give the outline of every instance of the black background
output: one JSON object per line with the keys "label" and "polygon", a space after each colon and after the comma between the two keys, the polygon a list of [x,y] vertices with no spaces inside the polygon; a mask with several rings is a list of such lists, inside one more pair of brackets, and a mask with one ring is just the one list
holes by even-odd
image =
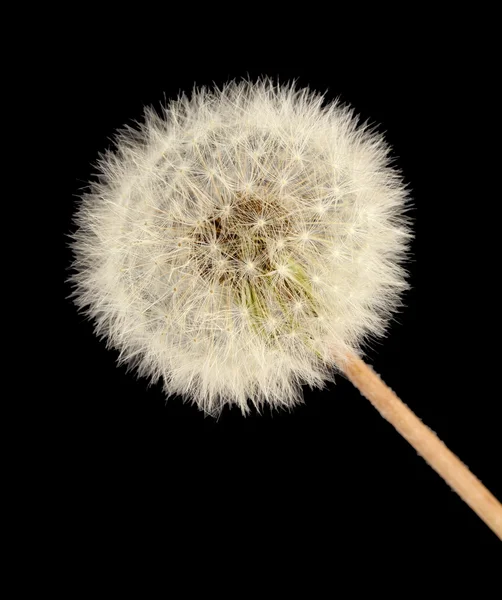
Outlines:
{"label": "black background", "polygon": [[[502,498],[500,423],[495,416],[496,404],[483,363],[484,346],[476,342],[477,331],[485,326],[483,309],[470,310],[477,295],[475,268],[476,251],[468,241],[474,219],[467,208],[476,202],[472,153],[464,142],[474,129],[466,118],[480,70],[469,58],[469,42],[441,36],[431,23],[424,29],[409,18],[387,32],[369,23],[366,31],[354,26],[353,35],[341,35],[341,28],[318,34],[311,22],[289,28],[263,20],[254,31],[205,23],[206,15],[196,14],[197,32],[186,26],[188,16],[149,32],[131,14],[118,23],[104,25],[98,20],[73,32],[57,59],[64,85],[57,101],[64,113],[61,140],[70,161],[61,235],[62,267],[67,278],[71,258],[64,235],[72,230],[71,219],[81,190],[92,175],[92,165],[117,128],[141,118],[143,106],[158,104],[198,85],[222,84],[229,79],[266,75],[326,93],[327,101],[338,98],[353,105],[363,120],[378,124],[391,146],[413,198],[414,240],[409,268],[411,288],[385,339],[371,344],[366,358],[384,379],[497,496]],[[342,554],[351,561],[378,550],[393,558],[415,552],[424,565],[432,554],[459,551],[468,557],[493,555],[500,542],[479,519],[343,377],[320,392],[304,388],[305,403],[291,410],[243,417],[237,409],[226,409],[217,421],[176,397],[166,402],[160,385],[151,386],[114,362],[118,356],[94,336],[92,324],[83,318],[66,298],[62,302],[63,352],[60,376],[63,403],[58,417],[65,444],[61,447],[68,479],[68,500],[81,506],[81,527],[120,539],[131,535],[131,529],[152,529],[170,532],[182,527],[185,553],[211,553],[214,544],[224,544],[223,562],[240,543],[256,548],[256,561],[276,561],[286,550],[301,563],[307,555],[329,570]],[[66,297],[71,289],[65,283],[61,295]],[[317,26],[326,17],[316,12]],[[145,36],[130,35],[141,28]]]}

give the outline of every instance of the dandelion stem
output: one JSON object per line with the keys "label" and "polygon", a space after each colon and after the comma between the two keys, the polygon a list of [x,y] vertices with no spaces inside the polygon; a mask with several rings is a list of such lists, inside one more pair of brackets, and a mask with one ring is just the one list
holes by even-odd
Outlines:
{"label": "dandelion stem", "polygon": [[380,413],[413,447],[426,461],[471,508],[502,541],[502,505],[470,470],[448,448],[397,396],[381,379],[377,373],[357,356],[352,355],[340,364],[346,376],[353,384],[373,405]]}

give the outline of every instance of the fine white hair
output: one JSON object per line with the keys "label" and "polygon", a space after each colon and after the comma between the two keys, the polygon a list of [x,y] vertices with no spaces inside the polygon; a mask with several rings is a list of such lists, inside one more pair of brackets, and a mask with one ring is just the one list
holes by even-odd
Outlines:
{"label": "fine white hair", "polygon": [[359,350],[368,337],[382,335],[406,285],[402,263],[408,247],[407,193],[401,177],[392,164],[383,136],[359,122],[351,109],[336,102],[325,105],[321,94],[263,79],[256,81],[231,82],[220,89],[195,89],[190,97],[183,95],[158,112],[146,108],[144,122],[117,132],[116,147],[99,158],[97,178],[82,198],[75,218],[76,230],[72,233],[74,301],[95,323],[95,332],[120,352],[119,359],[153,381],[162,380],[167,395],[181,394],[209,414],[218,414],[226,403],[236,403],[245,414],[251,405],[291,406],[302,399],[301,384],[322,388],[336,370],[335,357]]}

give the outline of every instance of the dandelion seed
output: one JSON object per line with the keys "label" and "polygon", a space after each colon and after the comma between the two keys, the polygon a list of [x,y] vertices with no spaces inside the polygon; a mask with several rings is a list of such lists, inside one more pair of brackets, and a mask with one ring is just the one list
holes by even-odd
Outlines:
{"label": "dandelion seed", "polygon": [[237,404],[243,412],[266,402],[278,407],[301,401],[301,380],[320,386],[333,378],[333,364],[325,361],[321,340],[332,339],[336,352],[357,351],[368,336],[381,335],[405,285],[401,263],[407,250],[406,192],[397,173],[390,167],[387,150],[379,135],[358,124],[351,111],[335,103],[323,106],[319,94],[264,80],[229,84],[219,91],[198,91],[172,102],[161,118],[148,111],[137,133],[126,129],[118,134],[116,149],[102,160],[98,179],[83,198],[76,219],[74,293],[76,304],[97,322],[97,332],[105,336],[140,373],[163,380],[167,395],[179,394],[197,403],[201,409],[216,415],[225,404]]}

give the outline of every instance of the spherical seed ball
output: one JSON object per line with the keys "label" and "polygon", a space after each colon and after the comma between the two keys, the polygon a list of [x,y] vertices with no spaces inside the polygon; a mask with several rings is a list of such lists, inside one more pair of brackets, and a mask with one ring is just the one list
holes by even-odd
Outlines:
{"label": "spherical seed ball", "polygon": [[400,175],[389,165],[388,148],[380,135],[359,125],[351,110],[336,103],[324,105],[322,96],[312,91],[264,81],[230,83],[220,90],[197,90],[170,103],[160,115],[149,108],[141,125],[118,132],[115,149],[100,157],[99,176],[79,205],[73,237],[75,302],[95,321],[97,333],[120,351],[120,359],[155,381],[162,378],[167,395],[180,394],[208,413],[217,414],[226,403],[235,403],[246,413],[251,405],[290,406],[302,399],[301,384],[320,387],[333,376],[334,356],[357,349],[368,335],[381,335],[405,285],[402,264],[409,235],[404,214],[407,197]]}

